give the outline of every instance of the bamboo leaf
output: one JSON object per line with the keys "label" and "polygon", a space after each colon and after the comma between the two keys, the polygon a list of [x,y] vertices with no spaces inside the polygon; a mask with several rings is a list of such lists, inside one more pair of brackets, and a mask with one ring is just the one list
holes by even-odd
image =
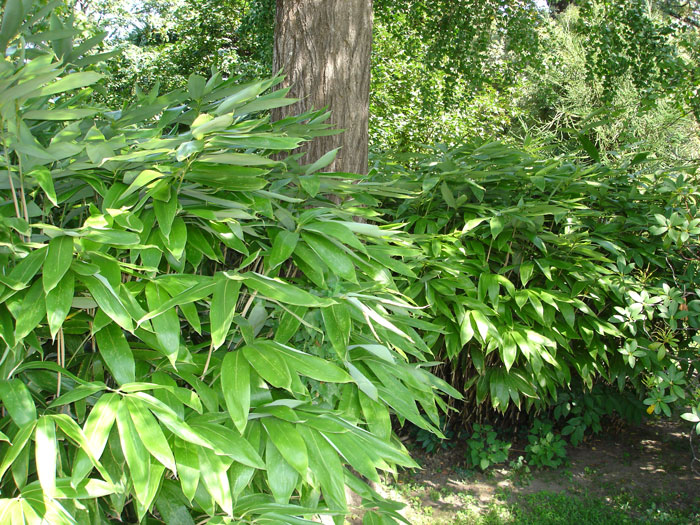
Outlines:
{"label": "bamboo leaf", "polygon": [[119,385],[131,383],[135,382],[135,363],[131,348],[124,335],[121,328],[114,323],[110,323],[95,334],[96,339],[99,351],[106,365]]}
{"label": "bamboo leaf", "polygon": [[58,283],[45,297],[47,317],[51,337],[54,338],[65,320],[70,310],[74,297],[74,288],[75,278],[73,272],[68,271]]}
{"label": "bamboo leaf", "polygon": [[219,348],[225,341],[235,315],[235,310],[241,285],[241,282],[225,278],[217,279],[217,285],[214,290],[211,303],[210,314],[210,321],[212,342],[211,343],[214,349]]}
{"label": "bamboo leaf", "polygon": [[36,420],[37,417],[35,405],[30,393],[25,384],[20,380],[15,378],[10,380],[0,380],[0,397],[5,408],[16,425],[22,427]]}
{"label": "bamboo leaf", "polygon": [[289,389],[291,386],[292,378],[284,358],[280,356],[280,352],[271,342],[263,341],[259,341],[245,346],[240,350],[256,372],[271,385],[275,387]]}
{"label": "bamboo leaf", "polygon": [[222,361],[221,370],[221,385],[227,409],[234,424],[240,433],[243,433],[247,425],[250,408],[250,365],[245,359],[241,351],[228,352]]}
{"label": "bamboo leaf", "polygon": [[35,433],[35,438],[36,442],[35,446],[37,473],[41,487],[45,495],[50,498],[54,497],[56,490],[56,472],[58,449],[57,445],[55,424],[53,420],[46,417],[42,417],[37,421]]}
{"label": "bamboo leaf", "polygon": [[149,410],[145,407],[141,401],[136,398],[126,396],[125,401],[127,404],[130,416],[143,444],[152,456],[175,474],[177,474],[175,459],[165,436],[160,426]]}
{"label": "bamboo leaf", "polygon": [[298,241],[299,237],[298,233],[285,230],[280,230],[274,240],[269,257],[269,266],[272,270],[287,260],[293,253]]}
{"label": "bamboo leaf", "polygon": [[122,400],[117,410],[116,419],[122,451],[128,467],[136,498],[144,506],[148,498],[150,473],[150,461],[148,451],[142,442],[139,436],[130,416],[127,404]]}

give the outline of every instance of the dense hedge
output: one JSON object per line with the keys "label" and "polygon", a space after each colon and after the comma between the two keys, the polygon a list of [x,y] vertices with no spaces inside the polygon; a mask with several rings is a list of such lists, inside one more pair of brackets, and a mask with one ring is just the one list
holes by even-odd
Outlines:
{"label": "dense hedge", "polygon": [[[596,383],[610,384],[643,395],[650,412],[670,414],[669,404],[685,396],[682,386],[697,373],[700,302],[697,289],[699,220],[697,215],[697,166],[666,170],[637,153],[613,167],[594,162],[585,163],[571,156],[558,158],[521,152],[498,143],[476,143],[451,148],[436,145],[430,153],[378,159],[376,179],[405,194],[399,199],[384,200],[380,205],[389,220],[405,224],[413,239],[413,246],[391,252],[403,257],[405,265],[392,267],[402,278],[401,288],[415,303],[428,305],[426,312],[442,330],[427,339],[437,358],[451,362],[445,373],[453,385],[467,393],[462,416],[468,420],[476,416],[480,405],[486,400],[503,412],[511,403],[529,410],[553,405],[560,392],[582,383],[588,390]],[[598,158],[594,146],[583,140],[590,156]]]}

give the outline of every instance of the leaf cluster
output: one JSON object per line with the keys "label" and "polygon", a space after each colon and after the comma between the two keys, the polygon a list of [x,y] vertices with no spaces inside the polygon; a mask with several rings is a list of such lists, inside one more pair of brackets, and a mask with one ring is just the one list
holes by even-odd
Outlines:
{"label": "leaf cluster", "polygon": [[[335,150],[308,166],[293,151],[303,142],[329,132],[326,112],[314,112],[270,123],[268,110],[294,102],[273,89],[279,78],[241,83],[235,78],[189,76],[186,88],[162,94],[153,89],[117,111],[95,104],[92,90],[103,77],[90,68],[104,57],[89,53],[101,38],[84,38],[68,20],[50,13],[58,5],[9,0],[3,14],[0,43],[6,57],[0,69],[0,139],[2,144],[0,182],[0,396],[3,408],[0,430],[0,521],[15,523],[138,522],[209,523],[308,523],[315,514],[329,514],[339,524],[348,510],[345,485],[361,497],[370,524],[403,521],[396,508],[363,482],[379,480],[378,472],[416,466],[391,430],[392,415],[439,434],[440,394],[460,394],[428,371],[433,357],[417,330],[425,325],[420,308],[402,295],[385,260],[393,261],[392,247],[407,244],[405,233],[388,225],[355,222],[354,216],[373,213],[366,203],[384,192],[378,183],[353,184],[353,174],[321,172],[335,158]],[[334,204],[331,194],[343,196],[343,206]]]}

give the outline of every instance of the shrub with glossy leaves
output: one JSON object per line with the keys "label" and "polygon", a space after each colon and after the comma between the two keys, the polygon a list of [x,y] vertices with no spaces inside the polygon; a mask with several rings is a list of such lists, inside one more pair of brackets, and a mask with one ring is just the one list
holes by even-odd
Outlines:
{"label": "shrub with glossy leaves", "polygon": [[385,198],[381,206],[390,220],[406,224],[415,244],[391,251],[403,257],[403,264],[391,268],[401,276],[404,293],[415,302],[429,305],[427,311],[443,331],[426,333],[426,342],[450,363],[443,375],[467,393],[463,414],[466,420],[485,417],[484,402],[503,412],[512,405],[525,410],[547,408],[557,401],[559,392],[581,383],[586,390],[601,382],[645,398],[651,412],[670,414],[669,404],[684,397],[684,379],[696,374],[699,366],[700,293],[697,289],[698,207],[697,166],[686,166],[671,170],[646,161],[643,152],[622,160],[618,165],[585,164],[568,155],[556,158],[520,151],[502,144],[473,141],[453,148],[438,145],[428,154],[377,158],[375,179],[404,192],[403,199]]}
{"label": "shrub with glossy leaves", "polygon": [[[354,221],[378,185],[352,183],[347,174],[321,173],[335,152],[308,166],[289,151],[326,129],[324,113],[311,113],[270,123],[266,110],[289,103],[284,91],[268,92],[278,79],[238,84],[219,75],[189,77],[188,88],[162,95],[152,91],[118,112],[91,104],[91,87],[102,78],[88,67],[102,58],[88,54],[96,39],[81,40],[68,22],[50,13],[56,5],[7,0],[0,32],[0,48],[6,57],[0,64],[0,133],[4,171],[0,172],[0,397],[4,409],[0,427],[0,522],[60,524],[115,521],[161,523],[305,523],[316,513],[330,513],[339,524],[348,510],[345,485],[361,496],[370,523],[400,520],[396,506],[372,491],[359,476],[378,481],[377,470],[395,471],[397,465],[416,466],[391,430],[391,414],[438,433],[440,391],[459,394],[425,369],[433,357],[415,328],[429,326],[414,303],[400,294],[390,271],[393,248],[408,243],[400,230]],[[328,200],[329,193],[342,196],[341,207]]]}

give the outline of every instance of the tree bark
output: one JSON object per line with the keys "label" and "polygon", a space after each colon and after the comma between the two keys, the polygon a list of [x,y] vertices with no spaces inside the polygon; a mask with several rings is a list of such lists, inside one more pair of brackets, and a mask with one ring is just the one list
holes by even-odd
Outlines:
{"label": "tree bark", "polygon": [[336,159],[326,170],[366,174],[368,170],[368,133],[371,41],[372,31],[372,0],[277,0],[273,70],[275,74],[281,70],[286,76],[281,87],[292,87],[289,96],[300,99],[298,103],[273,111],[273,120],[328,106],[331,111],[330,121],[335,128],[345,130],[342,134],[316,138],[304,146],[307,154],[303,161],[310,164],[331,149],[341,147]]}

